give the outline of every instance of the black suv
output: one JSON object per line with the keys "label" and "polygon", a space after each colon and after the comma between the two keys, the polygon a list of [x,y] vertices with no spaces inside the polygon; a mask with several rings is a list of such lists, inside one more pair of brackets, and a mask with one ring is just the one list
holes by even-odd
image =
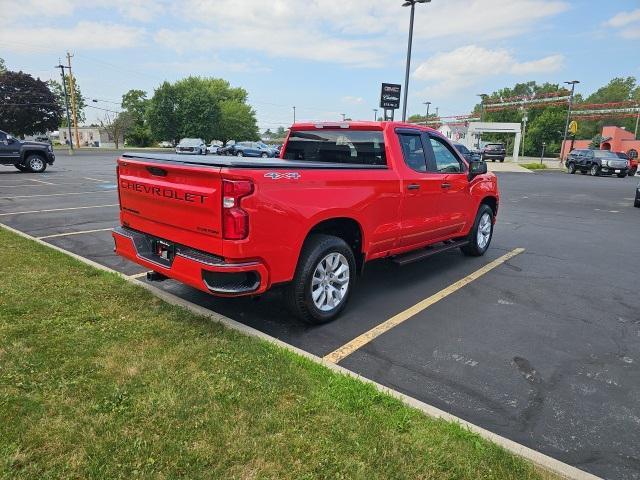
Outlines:
{"label": "black suv", "polygon": [[504,162],[506,154],[505,146],[500,143],[490,143],[486,144],[482,150],[482,160],[485,161],[489,159],[493,161],[499,160],[500,162]]}
{"label": "black suv", "polygon": [[627,176],[629,168],[629,161],[619,158],[615,153],[607,150],[573,150],[568,156],[565,165],[569,174],[574,174],[577,170],[584,174],[588,172],[593,176],[608,175],[616,174],[619,178],[623,178]]}
{"label": "black suv", "polygon": [[47,164],[51,165],[55,162],[55,157],[52,146],[47,143],[24,141],[15,138],[3,131],[0,131],[0,165],[14,165],[19,171],[28,172],[41,173],[46,170]]}

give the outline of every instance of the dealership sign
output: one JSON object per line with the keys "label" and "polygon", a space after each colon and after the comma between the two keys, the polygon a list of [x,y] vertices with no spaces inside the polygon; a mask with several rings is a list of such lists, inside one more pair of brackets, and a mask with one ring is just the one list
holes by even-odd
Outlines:
{"label": "dealership sign", "polygon": [[395,84],[382,83],[380,102],[380,107],[386,109],[399,109],[400,105],[400,99],[401,85]]}

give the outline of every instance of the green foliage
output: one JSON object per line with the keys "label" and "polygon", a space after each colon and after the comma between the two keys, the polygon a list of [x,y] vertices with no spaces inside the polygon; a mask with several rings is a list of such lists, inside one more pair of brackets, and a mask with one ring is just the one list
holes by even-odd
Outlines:
{"label": "green foliage", "polygon": [[589,147],[591,149],[599,149],[602,142],[603,138],[601,134],[596,134],[591,140]]}
{"label": "green foliage", "polygon": [[39,79],[34,79],[31,75],[21,72],[5,71],[0,74],[0,120],[0,129],[18,136],[30,135],[58,129],[62,114],[53,92],[49,88],[47,84]]}
{"label": "green foliage", "polygon": [[4,59],[0,58],[0,73],[3,73],[7,71],[6,66]]}
{"label": "green foliage", "polygon": [[542,163],[524,163],[526,164],[521,164],[519,165],[530,170],[536,170],[547,169],[546,164]]}
{"label": "green foliage", "polygon": [[146,113],[148,108],[149,102],[144,91],[134,89],[129,91],[122,96],[122,100],[121,107],[129,114],[131,122],[131,126],[127,131],[125,139],[128,145],[140,147],[147,147],[152,145],[153,141],[150,129],[146,121]]}
{"label": "green foliage", "polygon": [[[77,111],[78,124],[80,125],[85,123],[86,117],[84,110],[86,107],[86,100],[82,93],[78,84],[77,79],[74,78],[75,96]],[[65,113],[65,98],[62,83],[55,80],[49,80],[48,83],[49,87],[54,94],[58,105],[61,110]],[[70,79],[68,75],[65,75],[65,80],[69,105],[69,113],[73,125],[70,82]],[[59,127],[67,127],[66,114],[63,114]]]}
{"label": "green foliage", "polygon": [[208,142],[212,140],[227,140],[232,138],[238,140],[251,140],[259,138],[255,112],[246,104],[247,92],[241,88],[232,88],[228,82],[222,79],[195,77],[189,77],[172,84],[166,81],[156,89],[153,96],[149,101],[146,117],[152,136],[157,140],[172,140],[176,142],[185,137],[198,137]]}

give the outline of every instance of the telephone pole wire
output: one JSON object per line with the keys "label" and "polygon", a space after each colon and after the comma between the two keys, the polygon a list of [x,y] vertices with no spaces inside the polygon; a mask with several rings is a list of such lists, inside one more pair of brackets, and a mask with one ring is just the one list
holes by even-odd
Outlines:
{"label": "telephone pole wire", "polygon": [[71,94],[71,98],[73,119],[74,125],[76,145],[77,148],[80,148],[80,144],[78,128],[77,111],[77,107],[75,95],[75,83],[71,68],[71,58],[74,56],[67,52],[68,67],[69,73],[69,78]]}

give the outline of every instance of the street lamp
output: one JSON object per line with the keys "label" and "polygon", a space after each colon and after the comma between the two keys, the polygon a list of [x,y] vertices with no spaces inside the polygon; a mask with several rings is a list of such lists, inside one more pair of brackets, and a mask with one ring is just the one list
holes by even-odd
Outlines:
{"label": "street lamp", "polygon": [[373,109],[374,113],[374,121],[377,121],[377,115],[378,109],[373,108],[375,109]]}
{"label": "street lamp", "polygon": [[407,0],[401,6],[406,7],[411,6],[410,17],[410,21],[407,54],[405,78],[404,91],[404,97],[402,121],[405,122],[406,120],[408,89],[410,68],[413,31],[415,8],[416,3],[430,3],[431,0]]}
{"label": "street lamp", "polygon": [[[484,93],[480,93],[482,94],[477,94],[481,99],[481,107],[480,118],[480,122],[483,122],[484,112],[484,103],[485,99],[488,95]],[[481,132],[478,132],[477,139],[477,146],[478,150],[480,148],[481,138]]]}
{"label": "street lamp", "polygon": [[346,115],[345,113],[341,113],[340,115],[342,116],[342,121],[345,121]]}
{"label": "street lamp", "polygon": [[562,162],[564,157],[564,152],[570,118],[572,106],[575,87],[576,83],[577,84],[581,82],[577,80],[570,81],[564,81],[565,84],[571,85],[571,92],[568,105],[568,110],[567,114],[563,140],[561,148],[560,157],[560,162]]}
{"label": "street lamp", "polygon": [[426,110],[425,125],[429,124],[428,123],[429,109],[429,107],[431,103],[430,101],[426,101],[428,102],[423,102],[424,105],[426,105]]}
{"label": "street lamp", "polygon": [[293,122],[295,125],[296,121],[296,106],[294,106],[292,107],[293,111]]}

